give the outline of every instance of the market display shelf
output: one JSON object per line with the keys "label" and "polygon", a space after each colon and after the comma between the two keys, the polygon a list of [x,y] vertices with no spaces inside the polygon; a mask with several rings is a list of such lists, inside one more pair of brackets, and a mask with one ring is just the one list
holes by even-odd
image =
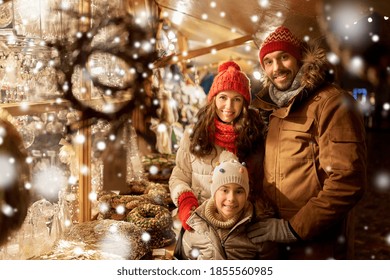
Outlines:
{"label": "market display shelf", "polygon": [[32,102],[10,103],[5,103],[1,104],[1,108],[7,110],[10,114],[14,116],[31,115],[57,110],[63,108],[69,108],[69,103],[68,101],[60,100],[62,101],[54,100],[48,100],[50,101],[36,102]]}

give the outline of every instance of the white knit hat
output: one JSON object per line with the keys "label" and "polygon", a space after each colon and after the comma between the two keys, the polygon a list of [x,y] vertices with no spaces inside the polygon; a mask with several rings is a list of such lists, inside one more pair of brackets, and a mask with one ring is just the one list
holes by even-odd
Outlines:
{"label": "white knit hat", "polygon": [[249,194],[249,180],[247,168],[242,164],[235,159],[229,159],[224,161],[215,167],[212,177],[212,181],[210,190],[213,197],[215,193],[220,186],[231,183],[235,183],[240,185],[244,188],[246,193],[247,198]]}

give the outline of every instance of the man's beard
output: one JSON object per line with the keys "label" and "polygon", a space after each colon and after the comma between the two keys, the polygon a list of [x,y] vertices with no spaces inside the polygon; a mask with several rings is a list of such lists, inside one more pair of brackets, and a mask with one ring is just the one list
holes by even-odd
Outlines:
{"label": "man's beard", "polygon": [[[277,89],[280,91],[284,91],[288,90],[291,86],[294,80],[292,79],[291,78],[291,71],[287,70],[282,70],[272,76],[271,82],[275,87]],[[281,83],[278,83],[274,81],[274,79],[282,75],[286,75],[286,79]]]}

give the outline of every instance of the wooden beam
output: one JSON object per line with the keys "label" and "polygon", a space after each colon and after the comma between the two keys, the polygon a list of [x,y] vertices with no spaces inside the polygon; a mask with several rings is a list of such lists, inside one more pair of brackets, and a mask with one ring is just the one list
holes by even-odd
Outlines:
{"label": "wooden beam", "polygon": [[253,40],[253,35],[245,35],[245,36],[210,46],[190,51],[186,53],[172,54],[168,56],[163,57],[154,63],[154,67],[157,68],[164,67],[171,64],[175,63],[184,59],[189,59],[203,55],[209,54],[214,50],[216,51],[240,45],[246,42]]}
{"label": "wooden beam", "polygon": [[[89,195],[92,190],[91,179],[92,181],[91,172],[92,174],[91,157],[92,152],[91,127],[86,126],[82,128],[77,132],[85,137],[86,141],[82,143],[71,143],[74,145],[79,162],[79,180],[78,197],[79,207],[78,220],[80,223],[83,222],[90,221],[92,211],[91,202],[89,198]],[[85,167],[87,167],[87,172],[83,172]]]}

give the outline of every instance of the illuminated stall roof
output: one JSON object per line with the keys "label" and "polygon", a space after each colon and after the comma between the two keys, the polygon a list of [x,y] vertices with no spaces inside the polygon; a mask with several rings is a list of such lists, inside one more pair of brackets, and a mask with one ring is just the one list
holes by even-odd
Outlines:
{"label": "illuminated stall roof", "polygon": [[[352,40],[358,30],[365,30],[362,26],[354,27],[358,21],[362,21],[370,28],[371,23],[367,19],[370,15],[375,14],[388,25],[390,24],[390,4],[385,1],[379,0],[368,1],[360,0],[351,1],[347,0],[280,0],[276,1],[268,0],[216,0],[212,1],[194,0],[154,0],[161,10],[161,16],[169,20],[172,25],[183,36],[187,39],[187,51],[192,54],[198,49],[197,56],[190,59],[195,65],[204,66],[216,66],[219,62],[229,59],[235,59],[239,61],[245,71],[250,71],[258,64],[257,57],[258,48],[264,38],[276,27],[282,24],[289,28],[300,37],[307,40],[321,39],[326,40],[332,51],[341,56],[346,56],[345,60],[351,56],[357,44]],[[361,34],[363,40],[375,40],[372,33],[366,30],[366,34]],[[233,46],[228,44],[249,36],[254,39],[245,43],[239,42]],[[380,36],[382,42],[389,45],[390,36]],[[214,45],[220,48],[211,52]]]}

